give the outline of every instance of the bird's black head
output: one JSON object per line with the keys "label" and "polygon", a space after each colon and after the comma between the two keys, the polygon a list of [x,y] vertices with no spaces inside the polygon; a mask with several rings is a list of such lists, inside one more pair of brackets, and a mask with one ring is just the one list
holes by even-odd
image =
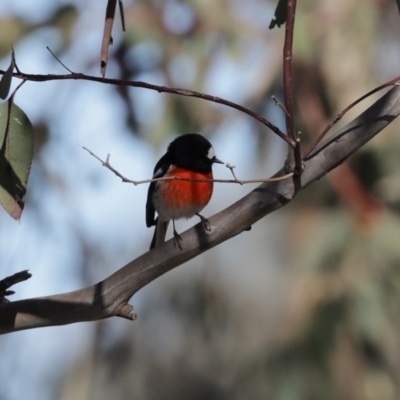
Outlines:
{"label": "bird's black head", "polygon": [[170,158],[170,162],[178,167],[185,168],[198,172],[205,173],[211,172],[212,163],[224,163],[217,159],[213,148],[211,144],[207,139],[200,135],[195,133],[181,135],[170,143],[167,152]]}

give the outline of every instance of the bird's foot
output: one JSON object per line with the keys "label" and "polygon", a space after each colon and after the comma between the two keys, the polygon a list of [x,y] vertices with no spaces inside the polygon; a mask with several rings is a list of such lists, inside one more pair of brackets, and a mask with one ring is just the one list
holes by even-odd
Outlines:
{"label": "bird's foot", "polygon": [[182,241],[182,238],[181,237],[175,229],[174,229],[173,233],[174,239],[174,245],[180,247],[178,248],[182,251],[183,249],[180,242]]}
{"label": "bird's foot", "polygon": [[212,228],[210,222],[203,216],[197,213],[196,215],[200,218],[203,226],[206,232],[211,232],[212,230]]}

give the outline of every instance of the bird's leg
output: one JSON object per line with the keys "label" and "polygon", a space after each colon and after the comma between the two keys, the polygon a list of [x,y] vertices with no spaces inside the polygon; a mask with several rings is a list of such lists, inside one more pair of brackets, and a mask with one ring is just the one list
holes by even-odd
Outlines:
{"label": "bird's leg", "polygon": [[205,217],[198,213],[195,214],[200,218],[202,223],[205,230],[209,232],[210,230],[211,232],[211,226],[209,222]]}
{"label": "bird's leg", "polygon": [[173,218],[172,220],[173,224],[173,228],[174,242],[175,246],[177,245],[182,252],[182,247],[180,243],[182,240],[181,236],[179,235],[175,228],[175,222]]}

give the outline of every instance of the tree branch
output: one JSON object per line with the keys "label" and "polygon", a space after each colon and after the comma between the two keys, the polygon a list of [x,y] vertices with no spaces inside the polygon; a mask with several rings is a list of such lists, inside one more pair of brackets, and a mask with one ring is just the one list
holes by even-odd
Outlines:
{"label": "tree branch", "polygon": [[338,123],[346,113],[358,104],[370,96],[378,92],[379,91],[394,85],[399,84],[400,76],[398,76],[389,81],[373,89],[356,100],[343,109],[329,124],[321,133],[313,143],[309,149],[308,149],[303,158],[305,158],[313,151],[334,125]]}
{"label": "tree branch", "polygon": [[[107,84],[143,88],[156,91],[160,93],[167,93],[190,97],[199,98],[229,107],[240,111],[259,121],[291,146],[294,147],[296,144],[295,140],[291,137],[282,132],[279,128],[263,117],[255,112],[245,107],[222,98],[195,91],[179,88],[170,88],[165,86],[161,86],[139,81],[132,81],[98,77],[74,72],[64,75],[58,75],[50,74],[46,75],[36,74],[27,74],[19,71],[13,74],[14,77],[28,81],[38,82],[64,80],[83,80]],[[4,75],[6,71],[0,70],[0,74]]]}
{"label": "tree branch", "polygon": [[233,170],[236,167],[228,163],[227,162],[226,166],[231,172],[234,178],[235,179],[210,179],[202,178],[204,179],[189,178],[177,176],[164,176],[157,178],[153,178],[141,180],[133,180],[128,178],[123,175],[110,164],[110,156],[108,153],[106,160],[103,160],[91,151],[85,147],[82,148],[95,158],[102,163],[102,165],[111,171],[125,183],[129,183],[137,185],[168,180],[177,180],[193,182],[202,182],[225,183],[234,183],[242,185],[252,183],[272,182],[281,180],[288,179],[293,176],[293,173],[289,173],[285,175],[274,178],[252,179],[239,180],[236,176]]}
{"label": "tree branch", "polygon": [[[113,316],[119,316],[134,320],[135,314],[131,306],[127,303],[132,296],[145,285],[167,272],[200,254],[237,235],[268,214],[280,208],[291,201],[297,193],[326,174],[341,163],[388,125],[400,114],[400,86],[395,86],[362,114],[328,140],[321,144],[304,162],[305,169],[299,178],[301,184],[295,186],[291,179],[261,185],[237,202],[209,219],[212,228],[210,232],[204,232],[201,222],[182,234],[183,251],[176,248],[171,240],[132,261],[109,277],[93,286],[73,292],[46,297],[18,301],[0,305],[0,333],[7,333],[27,329],[96,320]],[[276,176],[284,174],[282,169]]]}
{"label": "tree branch", "polygon": [[286,16],[287,16],[285,32],[285,37],[283,53],[283,79],[284,101],[286,116],[286,123],[288,136],[292,137],[295,141],[296,132],[295,134],[294,117],[293,86],[292,77],[292,65],[293,55],[292,57],[294,27],[296,7],[296,0],[287,0],[287,11]]}
{"label": "tree branch", "polygon": [[287,136],[292,138],[295,143],[295,146],[289,146],[288,151],[288,155],[286,163],[286,166],[289,171],[295,170],[296,174],[300,174],[302,170],[302,164],[300,142],[295,128],[294,111],[293,88],[293,71],[292,67],[293,55],[293,39],[297,0],[287,0],[286,24],[285,31],[285,38],[283,52],[283,80],[284,102],[284,107],[286,115]]}

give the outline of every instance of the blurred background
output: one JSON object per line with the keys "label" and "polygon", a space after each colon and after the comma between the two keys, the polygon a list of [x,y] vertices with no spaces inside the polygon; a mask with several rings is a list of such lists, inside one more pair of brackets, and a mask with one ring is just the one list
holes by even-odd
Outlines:
{"label": "blurred background", "polygon": [[[250,230],[152,282],[131,299],[139,318],[134,323],[119,319],[24,331],[0,337],[0,400],[41,399],[161,399],[388,400],[400,398],[400,154],[399,121],[393,123],[347,162],[300,194],[293,203],[260,221]],[[137,89],[81,81],[27,82],[14,99],[35,125],[36,147],[24,213],[19,224],[0,209],[0,278],[28,268],[34,277],[16,286],[14,300],[75,290],[98,282],[147,250],[153,233],[146,228],[144,215],[147,187],[123,183],[84,150],[83,145],[104,159],[110,153],[112,165],[128,178],[143,179],[151,177],[154,164],[164,152],[169,142],[180,133],[198,132],[210,138],[218,157],[235,165],[238,178],[267,178],[283,166],[287,147],[265,127],[237,111],[200,100]],[[246,105],[285,130],[282,112],[271,100],[271,94],[282,100],[281,63],[284,29],[267,29],[277,2],[264,0],[163,0],[124,1],[127,31],[123,33],[117,12],[107,76],[201,91]],[[303,132],[303,149],[348,104],[375,87],[400,74],[400,19],[395,0],[303,0],[298,3],[294,48],[296,127]],[[3,3],[0,18],[0,69],[6,70],[10,61],[10,47],[14,45],[18,67],[25,73],[68,74],[46,49],[46,45],[73,71],[99,76],[100,52],[106,1],[18,0]],[[214,195],[204,214],[209,216],[232,204],[256,186],[216,185]],[[347,123],[380,96],[382,92],[357,106],[338,125]],[[228,179],[231,173],[222,166],[215,167],[215,177]],[[198,221],[178,221],[177,229],[181,232]]]}

